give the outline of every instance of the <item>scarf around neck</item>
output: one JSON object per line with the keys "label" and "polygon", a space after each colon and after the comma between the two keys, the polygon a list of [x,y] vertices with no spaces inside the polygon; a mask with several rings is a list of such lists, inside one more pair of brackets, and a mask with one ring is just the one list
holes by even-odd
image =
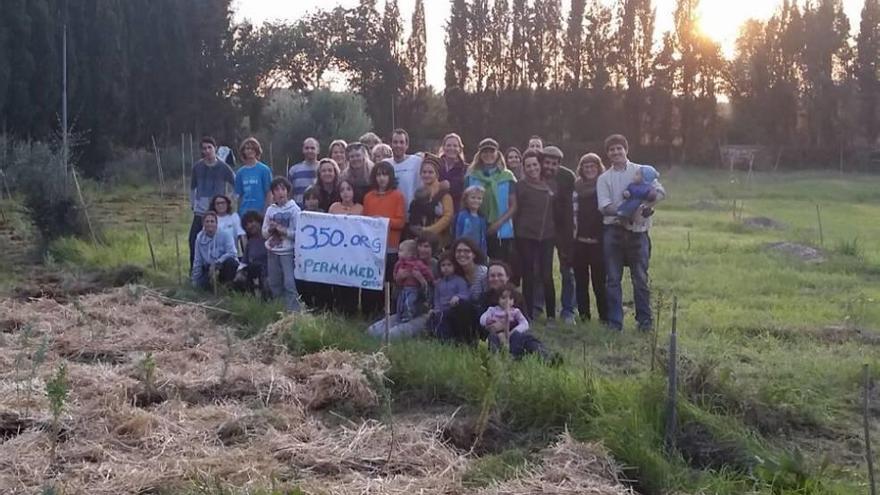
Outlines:
{"label": "scarf around neck", "polygon": [[499,197],[498,186],[505,182],[517,182],[512,172],[506,169],[501,169],[497,166],[487,171],[481,168],[474,171],[471,176],[478,181],[485,190],[484,195],[484,200],[480,209],[489,223],[495,222],[500,215]]}

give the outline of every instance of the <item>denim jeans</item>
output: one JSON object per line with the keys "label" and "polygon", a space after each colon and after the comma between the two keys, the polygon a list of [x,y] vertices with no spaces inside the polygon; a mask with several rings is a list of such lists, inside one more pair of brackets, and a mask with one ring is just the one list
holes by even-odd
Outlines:
{"label": "denim jeans", "polygon": [[277,298],[283,295],[286,310],[292,312],[301,310],[299,298],[295,282],[294,273],[294,254],[289,254],[279,255],[270,251],[267,258],[268,264],[268,284],[273,296]]}
{"label": "denim jeans", "polygon": [[654,326],[650,303],[650,294],[648,273],[650,253],[650,240],[647,232],[632,232],[620,226],[610,225],[605,227],[604,236],[604,250],[606,269],[606,278],[607,316],[609,326],[619,330],[623,327],[622,290],[621,284],[624,265],[629,265],[636,312],[635,316],[640,329],[650,329]]}
{"label": "denim jeans", "polygon": [[560,259],[561,293],[561,307],[560,316],[563,320],[575,317],[575,303],[576,299],[575,282],[575,277],[573,267],[568,264],[564,264]]}
{"label": "denim jeans", "polygon": [[396,313],[400,322],[403,323],[410,321],[417,313],[417,307],[419,299],[420,291],[419,287],[399,287],[396,305]]}

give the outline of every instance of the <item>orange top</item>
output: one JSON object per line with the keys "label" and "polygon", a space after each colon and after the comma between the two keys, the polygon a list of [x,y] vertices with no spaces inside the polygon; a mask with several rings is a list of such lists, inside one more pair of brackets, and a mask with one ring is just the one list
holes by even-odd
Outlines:
{"label": "orange top", "polygon": [[389,218],[389,233],[387,247],[389,252],[396,252],[401,238],[401,234],[404,227],[406,214],[405,209],[405,199],[402,193],[396,189],[380,193],[375,190],[369,191],[365,196],[363,202],[363,215],[368,216]]}

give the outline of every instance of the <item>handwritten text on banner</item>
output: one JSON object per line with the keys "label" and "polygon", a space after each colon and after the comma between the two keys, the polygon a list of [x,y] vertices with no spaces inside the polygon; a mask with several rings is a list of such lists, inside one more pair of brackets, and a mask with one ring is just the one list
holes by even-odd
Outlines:
{"label": "handwritten text on banner", "polygon": [[329,214],[303,211],[298,218],[295,242],[295,275],[297,279],[346,286],[377,290],[383,289],[388,226],[388,219],[384,218]]}

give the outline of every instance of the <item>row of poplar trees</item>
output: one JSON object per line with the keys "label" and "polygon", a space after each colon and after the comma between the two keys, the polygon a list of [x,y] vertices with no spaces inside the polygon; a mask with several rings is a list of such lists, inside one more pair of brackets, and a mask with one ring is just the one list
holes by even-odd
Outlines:
{"label": "row of poplar trees", "polygon": [[535,131],[576,147],[591,147],[612,129],[625,132],[658,160],[666,158],[695,162],[717,161],[719,144],[761,144],[801,151],[789,156],[802,162],[805,155],[814,154],[813,166],[825,155],[837,155],[844,148],[877,146],[880,115],[880,0],[864,0],[858,35],[854,37],[840,0],[782,1],[774,15],[766,21],[750,20],[742,26],[733,58],[727,60],[717,42],[698,28],[699,0],[675,0],[673,30],[656,32],[656,8],[651,0],[618,0],[612,4],[598,0],[570,0],[566,16],[561,0],[453,0],[448,27],[445,91],[450,124],[480,134],[492,130],[504,138],[521,143]]}
{"label": "row of poplar trees", "polygon": [[[563,9],[562,0],[451,0],[449,19],[425,19],[425,0],[417,0],[405,28],[397,0],[361,0],[356,7],[320,9],[298,20],[257,25],[232,22],[232,0],[0,0],[0,131],[23,139],[48,139],[59,134],[62,26],[67,24],[70,115],[74,131],[83,137],[84,169],[100,174],[100,163],[117,148],[147,146],[153,137],[169,143],[182,133],[212,133],[231,141],[266,127],[263,110],[273,90],[281,88],[307,93],[339,82],[361,95],[377,130],[383,134],[401,124],[423,140],[453,129],[464,136],[469,146],[487,134],[511,144],[524,143],[531,134],[540,134],[574,152],[592,147],[611,131],[625,132],[653,161],[715,162],[719,144],[750,143],[783,146],[814,154],[875,145],[880,129],[880,0],[865,0],[856,37],[839,0],[783,0],[772,18],[743,25],[732,60],[725,57],[718,44],[697,27],[700,0],[675,0],[673,30],[656,32],[656,6],[652,0],[569,0]],[[446,31],[445,87],[440,94],[426,83],[427,29]]]}

